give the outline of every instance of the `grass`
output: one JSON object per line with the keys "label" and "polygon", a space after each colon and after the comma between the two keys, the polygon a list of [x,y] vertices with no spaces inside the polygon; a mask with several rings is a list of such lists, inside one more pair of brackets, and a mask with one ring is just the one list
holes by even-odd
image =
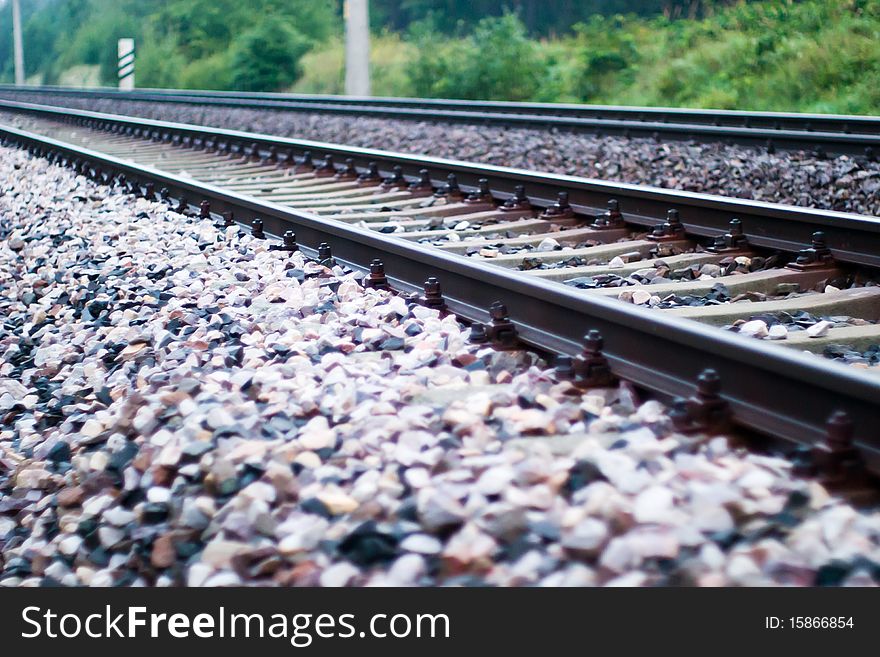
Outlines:
{"label": "grass", "polygon": [[[371,81],[374,95],[391,96],[408,96],[413,94],[412,84],[407,74],[407,69],[415,55],[416,47],[403,39],[400,35],[392,33],[385,33],[371,38]],[[298,81],[286,90],[296,93],[339,94],[344,93],[344,43],[336,38],[321,47],[306,54],[301,61],[304,74]]]}

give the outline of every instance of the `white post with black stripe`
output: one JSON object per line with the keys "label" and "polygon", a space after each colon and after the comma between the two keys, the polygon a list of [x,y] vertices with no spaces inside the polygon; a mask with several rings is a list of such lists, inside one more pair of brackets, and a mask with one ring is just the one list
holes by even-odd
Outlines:
{"label": "white post with black stripe", "polygon": [[118,77],[118,85],[120,90],[133,90],[135,85],[134,66],[135,53],[134,52],[134,38],[120,38],[118,41],[118,61],[117,65]]}

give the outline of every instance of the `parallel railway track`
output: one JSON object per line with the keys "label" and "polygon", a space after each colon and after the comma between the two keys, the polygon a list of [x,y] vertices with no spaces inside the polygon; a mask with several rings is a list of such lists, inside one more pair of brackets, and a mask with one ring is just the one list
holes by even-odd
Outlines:
{"label": "parallel railway track", "polygon": [[13,100],[19,93],[91,99],[127,100],[297,112],[313,112],[411,120],[585,131],[597,134],[672,140],[721,141],[769,149],[803,150],[822,155],[847,155],[875,159],[880,153],[880,119],[868,116],[812,114],[566,104],[405,98],[363,98],[342,96],[161,89],[145,89],[123,92],[109,88],[85,89],[61,87],[19,87],[0,84],[0,92]]}
{"label": "parallel railway track", "polygon": [[[448,308],[468,320],[487,323],[487,338],[504,343],[511,320],[521,342],[573,357],[583,353],[583,335],[592,329],[604,336],[604,356],[615,374],[664,396],[692,396],[697,376],[708,367],[716,371],[736,423],[808,445],[825,439],[825,420],[838,410],[848,413],[860,450],[875,468],[880,452],[874,429],[880,408],[880,376],[799,352],[837,342],[859,345],[880,341],[878,287],[864,284],[880,264],[880,222],[866,217],[622,185],[193,126],[3,102],[4,139],[73,166],[106,182],[121,175],[129,191],[150,196],[164,195],[171,204],[217,221],[236,221],[276,236],[295,231],[287,240],[311,255],[318,255],[318,244],[329,243],[334,256],[405,292],[420,292],[425,278],[436,277]],[[788,337],[792,350],[718,329],[714,325],[805,310],[820,315],[856,317],[861,323],[842,327],[831,321],[816,338]],[[720,282],[731,296],[764,294],[766,300],[711,304],[710,309],[676,302],[674,297],[717,295]],[[614,275],[653,271],[662,281],[642,285],[608,286]],[[667,275],[690,268],[693,274],[672,282]],[[713,399],[713,382],[704,379],[703,392]],[[633,299],[648,294],[639,306],[612,298]],[[425,296],[434,296],[437,287],[427,286]],[[677,305],[667,311],[650,306]]]}

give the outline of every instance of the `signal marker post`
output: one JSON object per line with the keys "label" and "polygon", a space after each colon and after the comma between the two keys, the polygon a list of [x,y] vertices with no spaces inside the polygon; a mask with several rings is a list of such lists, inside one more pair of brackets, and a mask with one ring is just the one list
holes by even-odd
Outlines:
{"label": "signal marker post", "polygon": [[118,41],[118,60],[117,64],[118,78],[118,85],[120,90],[133,90],[135,85],[134,68],[134,60],[135,56],[134,49],[134,38],[120,38]]}

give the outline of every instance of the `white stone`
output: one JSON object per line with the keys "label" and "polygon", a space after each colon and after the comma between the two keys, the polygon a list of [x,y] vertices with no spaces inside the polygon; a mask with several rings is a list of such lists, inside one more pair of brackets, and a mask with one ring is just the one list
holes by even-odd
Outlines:
{"label": "white stone", "polygon": [[350,513],[356,510],[359,505],[357,501],[350,496],[341,491],[323,491],[316,496],[327,508],[333,515],[340,515]]}
{"label": "white stone", "polygon": [[100,435],[104,432],[104,426],[99,422],[92,418],[90,418],[85,422],[80,430],[80,433],[90,438],[94,438]]}
{"label": "white stone", "polygon": [[758,338],[762,338],[768,336],[768,328],[766,323],[762,320],[752,320],[746,322],[740,326],[739,332],[743,335]]}
{"label": "white stone", "polygon": [[435,537],[425,534],[412,534],[404,539],[400,545],[401,549],[412,552],[429,555],[437,554],[442,550],[443,546],[441,542]]}
{"label": "white stone", "polygon": [[214,574],[206,580],[202,586],[207,587],[234,587],[239,586],[243,583],[241,579],[235,572],[229,571]]}
{"label": "white stone", "polygon": [[402,586],[408,586],[415,585],[420,577],[426,572],[426,566],[424,558],[418,554],[410,553],[401,556],[393,563],[388,573],[388,577],[394,584]]}
{"label": "white stone", "polygon": [[599,551],[606,541],[609,535],[608,529],[605,523],[594,518],[585,518],[576,525],[571,532],[564,534],[561,539],[561,544],[565,547],[572,550],[588,554],[595,554]]}
{"label": "white stone", "polygon": [[234,419],[223,407],[218,406],[211,409],[208,413],[206,419],[208,425],[214,429],[227,426],[234,424]]}
{"label": "white stone", "polygon": [[135,513],[118,506],[105,510],[102,516],[103,520],[118,527],[122,527],[132,522],[136,519]]}
{"label": "white stone", "polygon": [[311,450],[318,450],[335,446],[336,440],[335,432],[330,428],[327,419],[323,416],[316,416],[303,426],[299,435],[299,442],[305,448]]}
{"label": "white stone", "polygon": [[775,324],[769,328],[768,333],[768,337],[772,340],[783,340],[787,338],[788,334],[788,329],[784,325],[780,324]]}
{"label": "white stone", "polygon": [[153,486],[148,489],[147,494],[147,501],[154,503],[168,503],[171,499],[171,489],[164,487]]}
{"label": "white stone", "polygon": [[61,553],[68,556],[75,554],[80,548],[83,539],[77,535],[68,535],[59,542],[58,546]]}
{"label": "white stone", "polygon": [[669,488],[661,486],[652,486],[641,492],[637,497],[634,504],[634,516],[637,522],[644,523],[663,523],[668,521],[674,505],[674,495]]}
{"label": "white stone", "polygon": [[807,334],[812,338],[822,337],[826,335],[832,326],[832,323],[826,320],[822,320],[806,329]]}
{"label": "white stone", "polygon": [[556,240],[548,237],[543,239],[537,246],[535,250],[538,251],[543,252],[556,250],[560,243]]}
{"label": "white stone", "polygon": [[343,587],[349,584],[353,578],[360,574],[359,569],[347,562],[339,562],[329,567],[320,575],[319,580],[321,586],[326,587]]}
{"label": "white stone", "polygon": [[102,526],[98,528],[98,537],[103,547],[110,548],[122,541],[125,537],[125,532],[116,527],[106,526]]}
{"label": "white stone", "polygon": [[487,470],[481,475],[476,484],[476,489],[484,495],[492,496],[501,494],[513,479],[514,475],[513,471],[509,467],[499,466]]}
{"label": "white stone", "polygon": [[187,575],[187,586],[192,587],[199,587],[204,586],[205,583],[215,570],[212,567],[203,563],[194,563],[189,569]]}

